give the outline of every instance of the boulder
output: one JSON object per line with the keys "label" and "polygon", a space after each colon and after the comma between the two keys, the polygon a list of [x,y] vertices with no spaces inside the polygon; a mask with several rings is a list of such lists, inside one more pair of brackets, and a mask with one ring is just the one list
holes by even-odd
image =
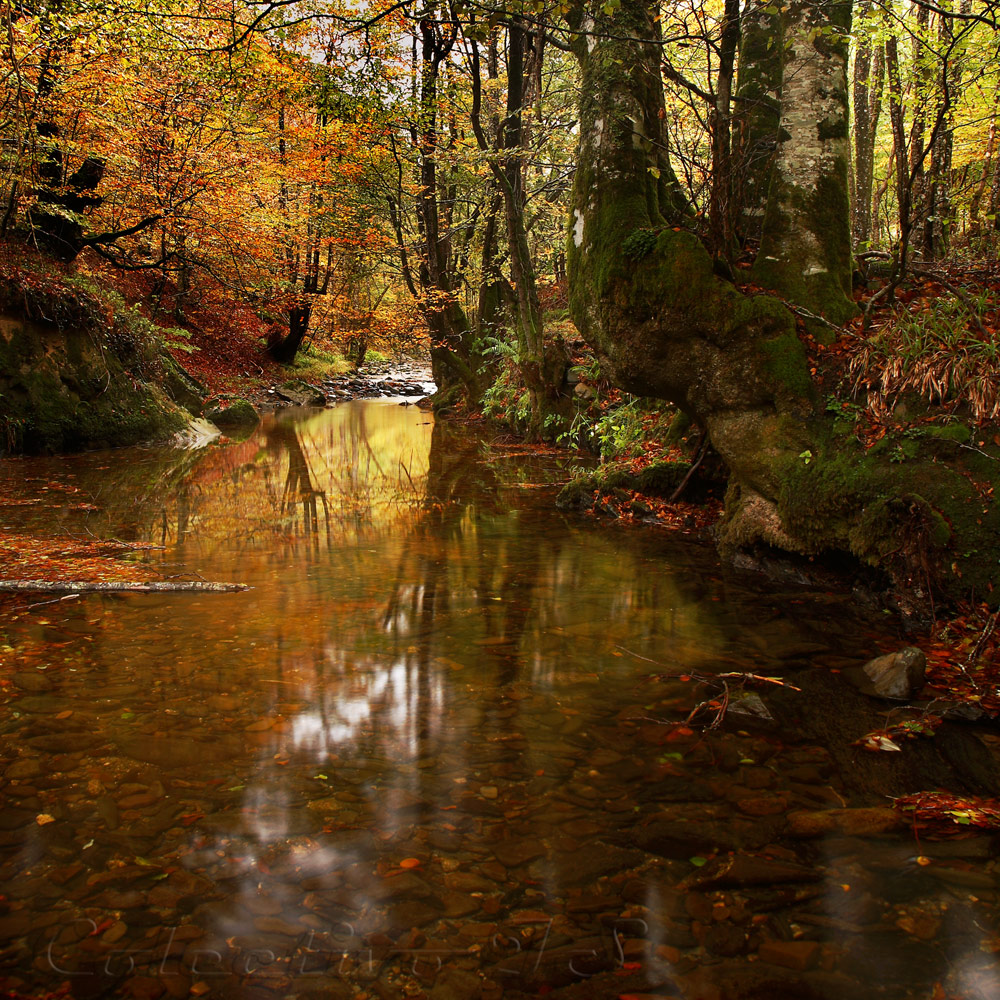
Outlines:
{"label": "boulder", "polygon": [[275,394],[280,398],[296,405],[321,407],[326,405],[327,400],[324,392],[319,388],[300,379],[293,379],[275,388]]}
{"label": "boulder", "polygon": [[897,700],[909,700],[923,687],[926,670],[926,658],[924,653],[916,647],[905,647],[899,651],[872,659],[864,665],[863,671],[870,680],[875,693],[881,697]]}
{"label": "boulder", "polygon": [[220,428],[254,426],[259,422],[260,417],[258,412],[250,402],[241,398],[230,400],[227,404],[215,406],[206,411],[205,417]]}
{"label": "boulder", "polygon": [[150,339],[120,325],[99,327],[93,316],[82,314],[61,328],[53,323],[26,319],[14,312],[4,314],[4,289],[0,282],[0,452],[54,453],[130,445],[148,441],[165,440],[184,426],[190,415],[169,397],[160,376],[158,346]]}

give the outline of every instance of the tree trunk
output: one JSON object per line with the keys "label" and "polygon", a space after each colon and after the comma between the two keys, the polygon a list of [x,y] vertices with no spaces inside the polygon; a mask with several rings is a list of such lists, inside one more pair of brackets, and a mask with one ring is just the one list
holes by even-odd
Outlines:
{"label": "tree trunk", "polygon": [[[884,44],[879,44],[873,55],[870,34],[866,31],[859,39],[855,56],[853,80],[855,171],[854,197],[852,203],[852,226],[855,243],[866,250],[872,241],[873,183],[875,146],[880,115],[885,73]],[[870,12],[871,3],[867,1],[861,14],[866,15]]]}
{"label": "tree trunk", "polygon": [[737,89],[737,111],[735,124],[732,191],[738,200],[733,216],[738,219],[739,235],[745,239],[760,240],[772,169],[777,148],[780,128],[781,52],[781,18],[776,5],[753,4],[748,6],[742,18]]}
{"label": "tree trunk", "polygon": [[796,0],[785,7],[782,16],[782,43],[781,132],[772,175],[759,255],[752,270],[754,280],[835,324],[842,324],[856,312],[851,296],[852,259],[849,221],[848,166],[849,162],[847,60],[852,7],[844,0]]}
{"label": "tree trunk", "polygon": [[[624,0],[612,20],[597,5],[575,12],[576,52],[581,63],[580,144],[573,191],[568,248],[571,310],[575,323],[618,385],[633,393],[671,400],[702,426],[731,472],[725,515],[716,535],[724,550],[764,544],[804,555],[836,550],[883,569],[901,590],[951,586],[953,592],[993,582],[998,572],[970,555],[977,548],[1000,545],[1000,519],[992,509],[987,517],[975,485],[932,455],[895,465],[885,456],[866,454],[853,438],[835,434],[818,401],[791,315],[773,296],[746,297],[714,274],[711,258],[696,235],[685,230],[682,202],[664,152],[657,24],[644,0]],[[802,79],[793,83],[786,72],[784,95],[811,103],[816,119],[810,123],[798,109],[783,112],[789,144],[799,146],[797,157],[783,151],[781,188],[790,211],[785,237],[813,252],[818,243],[840,307],[843,260],[829,252],[808,209],[825,182],[834,200],[823,209],[839,246],[849,244],[849,210],[846,197],[847,141],[845,125],[846,73],[842,56],[843,10],[830,55],[815,58],[833,65],[810,72],[801,29],[811,18],[794,20],[793,60]],[[816,301],[815,283],[801,282],[802,260],[785,261],[796,280],[781,283],[808,294],[807,305]],[[807,175],[803,147],[813,150],[819,170]],[[820,100],[813,89],[838,84]],[[826,37],[823,21],[810,21]],[[771,272],[784,279],[776,263]]]}
{"label": "tree trunk", "polygon": [[775,460],[810,448],[813,405],[804,354],[789,313],[772,297],[747,298],[713,273],[712,261],[699,239],[676,224],[684,219],[683,199],[663,150],[663,89],[660,81],[656,24],[642,0],[629,0],[609,22],[599,10],[582,23],[591,32],[577,48],[582,68],[579,154],[573,192],[568,255],[571,312],[582,335],[593,346],[618,385],[631,392],[671,400],[706,428],[739,485],[723,532],[735,542],[756,535],[782,547],[794,547],[775,505],[780,491]]}
{"label": "tree trunk", "polygon": [[734,241],[732,183],[732,96],[735,59],[740,36],[740,13],[738,0],[726,0],[719,47],[720,59],[714,106],[711,111],[712,171],[709,211],[710,232],[715,251],[731,260]]}
{"label": "tree trunk", "polygon": [[274,360],[283,364],[289,364],[294,361],[296,355],[304,339],[308,333],[312,306],[307,300],[292,306],[289,310],[289,319],[288,332],[284,337],[278,336],[274,337],[268,345],[268,351]]}

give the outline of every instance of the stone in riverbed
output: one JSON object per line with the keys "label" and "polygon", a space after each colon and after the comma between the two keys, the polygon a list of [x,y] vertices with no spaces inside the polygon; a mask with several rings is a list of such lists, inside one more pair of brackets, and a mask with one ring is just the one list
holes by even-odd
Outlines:
{"label": "stone in riverbed", "polygon": [[783,941],[776,940],[763,942],[758,953],[760,959],[765,962],[798,971],[804,971],[812,967],[818,958],[820,949],[819,943],[815,941]]}
{"label": "stone in riverbed", "polygon": [[707,889],[738,888],[749,886],[770,885],[819,881],[822,877],[821,873],[803,865],[751,855],[737,854],[713,861],[686,879],[684,884],[690,888]]}
{"label": "stone in riverbed", "polygon": [[321,407],[326,405],[326,396],[321,389],[300,379],[295,379],[287,382],[275,388],[275,394],[281,398],[296,405]]}
{"label": "stone in riverbed", "polygon": [[898,700],[906,700],[912,697],[923,687],[926,670],[926,658],[924,653],[916,647],[905,647],[904,649],[871,660],[862,667],[876,693],[881,697]]}
{"label": "stone in riverbed", "polygon": [[525,841],[507,841],[499,843],[494,849],[494,856],[507,868],[516,868],[546,854],[546,848],[537,841],[523,840]]}
{"label": "stone in riverbed", "polygon": [[834,809],[822,811],[798,811],[790,813],[787,818],[787,831],[791,836],[804,837],[820,836],[834,831],[853,836],[873,836],[900,829],[907,825],[901,814],[889,808],[877,807],[867,807],[852,809]]}
{"label": "stone in riverbed", "polygon": [[52,680],[41,672],[33,671],[18,671],[12,675],[13,684],[22,690],[38,693],[52,691],[55,685]]}
{"label": "stone in riverbed", "polygon": [[43,768],[40,762],[35,759],[23,759],[14,762],[5,770],[4,775],[8,780],[21,780],[33,778],[40,776],[43,772]]}

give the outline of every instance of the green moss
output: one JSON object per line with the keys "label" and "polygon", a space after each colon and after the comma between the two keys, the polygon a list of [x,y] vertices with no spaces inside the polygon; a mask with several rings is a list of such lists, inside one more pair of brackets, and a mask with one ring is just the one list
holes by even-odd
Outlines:
{"label": "green moss", "polygon": [[[971,595],[996,603],[1000,596],[1000,509],[957,467],[915,455],[903,463],[891,461],[898,439],[879,454],[844,444],[805,461],[787,461],[782,467],[778,507],[784,524],[806,552],[847,551],[865,563],[886,570],[900,585],[926,590],[928,585],[957,600]],[[989,471],[996,476],[995,462]]]}
{"label": "green moss", "polygon": [[765,368],[774,381],[786,387],[792,394],[808,399],[814,392],[813,384],[808,371],[805,350],[797,335],[789,333],[768,340],[762,341],[760,345],[764,358]]}
{"label": "green moss", "polygon": [[60,329],[23,320],[16,322],[4,321],[0,325],[0,424],[5,430],[0,447],[40,453],[48,453],[117,446],[164,438],[184,426],[187,416],[154,384],[145,384],[126,371],[113,351],[99,348],[89,330]]}
{"label": "green moss", "polygon": [[920,429],[920,433],[924,436],[931,439],[961,443],[968,443],[972,438],[972,431],[968,425],[957,421],[942,425],[928,425]]}
{"label": "green moss", "polygon": [[675,491],[690,471],[690,464],[683,462],[657,462],[636,473],[624,466],[609,464],[604,465],[593,471],[579,476],[562,489],[557,498],[557,506],[564,509],[589,505],[595,491],[605,494],[628,494],[637,492],[642,494],[669,498]]}
{"label": "green moss", "polygon": [[259,423],[260,417],[258,412],[248,400],[239,398],[229,401],[226,406],[214,407],[205,412],[206,418],[220,427],[254,427]]}

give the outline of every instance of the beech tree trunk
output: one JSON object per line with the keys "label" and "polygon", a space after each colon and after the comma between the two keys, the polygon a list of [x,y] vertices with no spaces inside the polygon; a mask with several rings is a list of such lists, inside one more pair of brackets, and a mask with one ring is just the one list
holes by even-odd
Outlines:
{"label": "beech tree trunk", "polygon": [[847,65],[851,12],[850,0],[796,0],[783,8],[781,50],[783,54],[781,92],[781,129],[771,179],[760,249],[752,274],[756,281],[833,323],[842,324],[856,312],[851,297],[852,266],[848,177],[849,159]]}
{"label": "beech tree trunk", "polygon": [[[974,573],[976,586],[992,585],[998,572],[970,554],[986,545],[1000,546],[1000,518],[991,506],[988,514],[970,479],[929,453],[900,464],[864,451],[850,435],[838,434],[819,403],[790,311],[771,295],[746,296],[713,273],[712,260],[697,235],[687,230],[684,204],[665,154],[657,22],[645,0],[624,0],[612,20],[595,1],[570,15],[582,72],[579,151],[573,191],[568,249],[571,312],[576,325],[618,385],[633,393],[670,400],[700,424],[731,471],[725,511],[716,536],[724,550],[769,546],[796,553],[845,552],[883,569],[900,590],[966,589]],[[840,6],[825,7],[840,19],[831,26],[819,18],[819,8],[801,3],[788,22],[790,47],[782,88],[783,99],[803,103],[782,108],[783,135],[764,238],[779,253],[768,264],[769,273],[794,303],[823,307],[831,320],[849,315],[849,208],[847,200],[845,13]],[[832,232],[817,228],[821,216]]]}
{"label": "beech tree trunk", "polygon": [[781,18],[776,5],[751,4],[742,15],[737,82],[737,108],[735,118],[732,191],[738,200],[735,212],[739,234],[743,239],[760,240],[772,169],[777,149],[780,125],[781,55],[779,41],[781,34]]}

